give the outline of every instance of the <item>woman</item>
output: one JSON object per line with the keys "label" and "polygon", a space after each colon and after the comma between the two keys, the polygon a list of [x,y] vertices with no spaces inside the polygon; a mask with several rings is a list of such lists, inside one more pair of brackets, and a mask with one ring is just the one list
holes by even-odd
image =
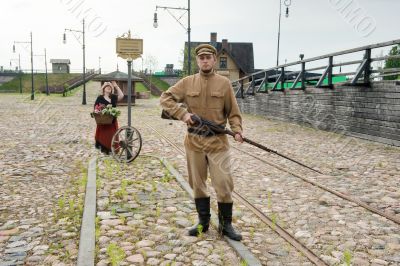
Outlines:
{"label": "woman", "polygon": [[[116,117],[111,124],[107,125],[97,125],[95,136],[95,147],[100,149],[102,153],[103,152],[107,154],[111,151],[111,144],[112,138],[118,128],[118,122]],[[98,96],[95,102],[94,107],[101,105],[106,106],[110,104],[114,107],[117,107],[117,102],[123,99],[124,95],[123,93],[115,81],[110,82],[105,82],[101,88],[101,92],[102,94]],[[115,88],[118,94],[114,94],[114,90]]]}

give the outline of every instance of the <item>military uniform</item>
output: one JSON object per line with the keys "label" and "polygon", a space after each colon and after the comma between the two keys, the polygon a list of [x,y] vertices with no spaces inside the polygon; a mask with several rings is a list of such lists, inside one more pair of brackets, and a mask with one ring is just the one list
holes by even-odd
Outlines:
{"label": "military uniform", "polygon": [[[213,70],[209,73],[205,73],[200,70],[200,73],[185,77],[161,95],[160,102],[163,109],[170,115],[178,119],[182,120],[187,113],[195,114],[202,118],[212,121],[219,125],[225,126],[228,121],[233,132],[238,133],[242,133],[242,120],[239,108],[230,81],[226,78],[218,74]],[[184,142],[186,153],[189,178],[189,183],[194,192],[197,209],[200,215],[199,207],[197,203],[208,200],[209,206],[209,195],[206,183],[207,177],[207,170],[209,170],[212,185],[216,191],[218,203],[226,203],[232,205],[232,199],[231,194],[234,188],[230,166],[229,142],[226,134],[209,134],[192,130],[194,128],[189,126]],[[196,48],[196,52],[198,56],[204,54],[216,54],[215,48],[210,45],[201,45]],[[180,106],[178,103],[184,103],[187,107],[187,109]],[[204,214],[203,218],[208,215]]]}

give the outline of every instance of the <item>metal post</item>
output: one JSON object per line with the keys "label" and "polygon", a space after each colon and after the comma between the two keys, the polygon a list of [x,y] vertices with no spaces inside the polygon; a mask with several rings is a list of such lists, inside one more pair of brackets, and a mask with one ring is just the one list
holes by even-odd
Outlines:
{"label": "metal post", "polygon": [[370,49],[366,49],[365,53],[365,57],[366,63],[364,74],[364,83],[368,84],[370,82],[371,68],[371,49],[369,48]]}
{"label": "metal post", "polygon": [[280,65],[279,64],[279,56],[280,40],[280,36],[281,20],[281,7],[282,3],[281,0],[280,0],[279,7],[279,15],[278,32],[278,36],[277,53],[277,61],[276,66]]}
{"label": "metal post", "polygon": [[302,62],[301,65],[301,89],[305,89],[306,88],[305,83],[305,62]]}
{"label": "metal post", "polygon": [[127,101],[128,109],[128,127],[132,126],[131,125],[131,93],[132,95],[131,91],[132,87],[131,72],[132,59],[129,59],[127,60],[128,64],[128,97]]}
{"label": "metal post", "polygon": [[46,82],[46,94],[48,97],[49,93],[48,80],[47,60],[47,56],[46,49],[44,49],[45,65],[45,70],[46,74],[45,78]]}
{"label": "metal post", "polygon": [[30,36],[31,42],[30,40],[31,48],[31,100],[34,100],[34,86],[33,69],[33,47],[32,40],[33,40],[32,36],[32,32],[31,31]]}
{"label": "metal post", "polygon": [[332,83],[333,79],[333,56],[330,56],[329,58],[328,65],[329,63],[328,67],[328,71],[327,75],[328,81],[328,86],[331,87],[333,86],[333,81]]}
{"label": "metal post", "polygon": [[186,8],[172,7],[164,6],[160,6],[156,5],[156,11],[154,14],[154,18],[153,27],[156,28],[158,27],[157,8],[162,8],[165,10],[173,9],[174,10],[184,10],[188,12],[188,25],[187,29],[179,20],[181,19],[176,17],[170,13],[179,24],[186,30],[187,30],[188,36],[188,47],[187,45],[188,60],[187,65],[188,63],[188,75],[192,74],[191,73],[191,36],[190,17],[190,0],[188,0],[188,7]]}
{"label": "metal post", "polygon": [[82,105],[86,105],[87,104],[86,99],[86,76],[85,59],[85,21],[83,18],[83,32],[82,30],[83,36],[83,47],[82,45],[83,53],[83,92]]}
{"label": "metal post", "polygon": [[191,75],[191,35],[190,18],[190,0],[188,0],[188,75]]}
{"label": "metal post", "polygon": [[22,74],[20,60],[20,53],[18,56],[19,72],[19,80],[20,94],[22,94]]}

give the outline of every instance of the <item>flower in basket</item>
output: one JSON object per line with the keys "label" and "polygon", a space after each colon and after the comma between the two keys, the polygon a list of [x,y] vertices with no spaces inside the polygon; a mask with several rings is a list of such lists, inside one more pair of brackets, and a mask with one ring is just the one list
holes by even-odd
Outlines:
{"label": "flower in basket", "polygon": [[120,110],[114,107],[110,104],[106,106],[107,105],[101,104],[97,104],[96,106],[95,104],[94,111],[91,113],[91,117],[94,117],[95,113],[97,115],[110,115],[116,118],[119,116],[120,116],[121,112]]}
{"label": "flower in basket", "polygon": [[97,104],[94,108],[94,113],[98,114],[96,113],[101,113],[101,112],[106,106],[103,104]]}
{"label": "flower in basket", "polygon": [[119,116],[120,116],[121,112],[120,110],[114,107],[113,108],[111,104],[108,105],[103,109],[101,111],[103,115],[106,114],[110,115],[116,118]]}

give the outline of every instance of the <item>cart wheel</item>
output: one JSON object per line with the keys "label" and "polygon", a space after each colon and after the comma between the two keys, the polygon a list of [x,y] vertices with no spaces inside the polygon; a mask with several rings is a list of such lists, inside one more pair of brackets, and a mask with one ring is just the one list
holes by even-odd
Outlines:
{"label": "cart wheel", "polygon": [[111,147],[112,155],[118,162],[130,162],[134,160],[139,154],[141,149],[142,143],[140,132],[136,128],[127,126],[123,126],[117,130],[112,139]]}

